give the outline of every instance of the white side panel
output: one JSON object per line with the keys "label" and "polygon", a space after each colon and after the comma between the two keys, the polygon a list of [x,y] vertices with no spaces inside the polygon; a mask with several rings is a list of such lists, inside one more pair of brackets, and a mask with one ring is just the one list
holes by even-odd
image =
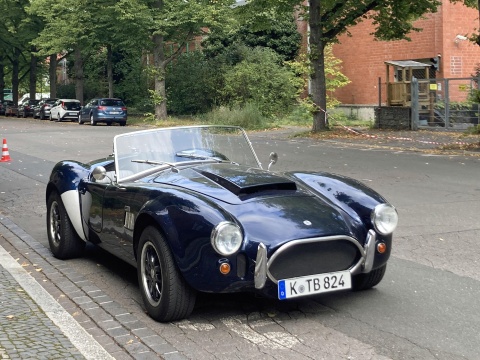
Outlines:
{"label": "white side panel", "polygon": [[82,225],[82,220],[80,210],[79,198],[77,190],[71,190],[63,193],[61,196],[62,201],[72,224],[80,238],[86,241]]}

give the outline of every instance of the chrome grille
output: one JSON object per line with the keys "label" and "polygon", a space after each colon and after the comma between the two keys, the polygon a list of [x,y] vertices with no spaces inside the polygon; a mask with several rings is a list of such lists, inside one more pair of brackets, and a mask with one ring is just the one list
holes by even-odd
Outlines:
{"label": "chrome grille", "polygon": [[279,280],[302,276],[332,272],[351,269],[362,259],[363,249],[355,239],[348,237],[336,237],[332,237],[298,240],[292,241],[279,248],[271,257],[268,262],[268,269],[267,274],[270,279],[275,282]]}

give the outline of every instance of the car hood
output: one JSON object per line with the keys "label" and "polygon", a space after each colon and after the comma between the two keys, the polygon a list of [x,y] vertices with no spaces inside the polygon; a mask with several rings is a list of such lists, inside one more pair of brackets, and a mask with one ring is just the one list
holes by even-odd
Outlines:
{"label": "car hood", "polygon": [[351,226],[349,219],[342,210],[321,198],[297,186],[296,182],[286,177],[259,169],[223,164],[209,164],[182,170],[178,172],[170,171],[154,178],[152,182],[178,186],[217,200],[217,204],[226,210],[239,221],[249,239],[256,242],[274,238],[279,243],[294,239],[336,235],[352,235]]}

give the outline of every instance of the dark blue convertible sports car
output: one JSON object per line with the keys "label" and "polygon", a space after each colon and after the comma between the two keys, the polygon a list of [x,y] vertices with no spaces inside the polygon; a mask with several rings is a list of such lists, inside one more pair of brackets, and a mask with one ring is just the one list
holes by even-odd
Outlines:
{"label": "dark blue convertible sports car", "polygon": [[146,309],[152,318],[163,322],[188,317],[193,309],[197,292],[255,292],[282,300],[348,289],[358,290],[372,288],[383,279],[392,244],[392,234],[398,223],[397,211],[382,196],[356,180],[324,172],[295,171],[280,173],[271,172],[270,167],[276,160],[276,153],[271,154],[268,169],[263,169],[244,131],[237,127],[215,126],[194,126],[138,131],[119,135],[114,138],[114,154],[92,162],[63,161],[56,164],[50,176],[46,191],[48,236],[51,250],[58,259],[65,259],[81,255],[86,242],[98,245],[137,268],[139,285]]}

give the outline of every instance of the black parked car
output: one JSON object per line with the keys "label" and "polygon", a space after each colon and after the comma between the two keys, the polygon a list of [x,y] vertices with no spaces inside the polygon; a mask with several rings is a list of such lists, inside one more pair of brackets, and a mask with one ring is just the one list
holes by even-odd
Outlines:
{"label": "black parked car", "polygon": [[50,110],[55,102],[59,99],[55,98],[48,98],[46,99],[42,99],[38,104],[34,106],[33,112],[33,116],[34,118],[38,118],[41,120],[49,119],[50,115]]}
{"label": "black parked car", "polygon": [[17,117],[23,117],[25,118],[29,116],[33,116],[34,108],[39,102],[41,100],[32,100],[28,99],[30,100],[26,100],[18,107],[17,112]]}
{"label": "black parked car", "polygon": [[52,170],[46,190],[47,232],[51,251],[59,260],[81,255],[87,242],[95,244],[137,267],[139,289],[147,312],[154,319],[167,322],[188,317],[193,309],[197,292],[219,293],[252,292],[284,300],[336,291],[369,289],[379,284],[385,273],[398,217],[396,210],[382,196],[359,181],[319,170],[311,171],[272,172],[268,169],[279,159],[277,153],[271,153],[268,168],[264,170],[245,132],[241,128],[222,126],[193,126],[144,130],[116,135],[113,140],[113,154],[95,161],[83,162],[68,160],[57,163]]}

